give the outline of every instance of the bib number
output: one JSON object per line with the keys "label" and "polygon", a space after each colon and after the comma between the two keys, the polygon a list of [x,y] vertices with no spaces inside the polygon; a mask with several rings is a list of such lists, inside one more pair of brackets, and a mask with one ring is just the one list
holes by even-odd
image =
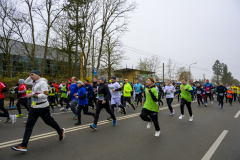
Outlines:
{"label": "bib number", "polygon": [[104,101],[104,95],[102,94],[97,94],[97,98],[102,101],[103,99]]}
{"label": "bib number", "polygon": [[223,93],[219,93],[219,96],[223,96]]}
{"label": "bib number", "polygon": [[210,91],[206,91],[206,93],[210,93]]}
{"label": "bib number", "polygon": [[201,94],[201,91],[197,91],[197,94]]}

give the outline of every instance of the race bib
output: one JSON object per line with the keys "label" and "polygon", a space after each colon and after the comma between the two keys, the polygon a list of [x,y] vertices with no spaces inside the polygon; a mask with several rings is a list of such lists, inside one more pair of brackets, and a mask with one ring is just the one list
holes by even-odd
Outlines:
{"label": "race bib", "polygon": [[201,90],[200,92],[198,89],[197,94],[201,94]]}
{"label": "race bib", "polygon": [[233,94],[229,93],[226,95],[230,96]]}
{"label": "race bib", "polygon": [[123,95],[122,91],[121,93],[120,91],[120,95]]}
{"label": "race bib", "polygon": [[34,97],[31,97],[32,103],[32,107],[35,107],[37,102],[38,102],[38,98]]}
{"label": "race bib", "polygon": [[97,94],[97,98],[102,101],[103,99],[104,101],[104,95],[102,94]]}
{"label": "race bib", "polygon": [[172,93],[168,92],[167,91],[166,95],[170,95]]}
{"label": "race bib", "polygon": [[210,93],[210,91],[206,91],[206,93]]}
{"label": "race bib", "polygon": [[113,87],[109,87],[109,90],[113,90],[115,88]]}
{"label": "race bib", "polygon": [[139,92],[134,92],[137,94],[139,94]]}
{"label": "race bib", "polygon": [[16,91],[11,91],[12,94],[16,93],[14,92]]}
{"label": "race bib", "polygon": [[223,96],[223,93],[219,93],[219,96]]}

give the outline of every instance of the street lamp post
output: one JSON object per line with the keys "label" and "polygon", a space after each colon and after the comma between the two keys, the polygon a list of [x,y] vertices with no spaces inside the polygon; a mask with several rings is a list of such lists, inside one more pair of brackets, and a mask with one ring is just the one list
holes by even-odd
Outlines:
{"label": "street lamp post", "polygon": [[197,62],[190,64],[189,67],[189,83],[190,85],[191,74],[190,70],[190,66],[194,64],[197,64]]}

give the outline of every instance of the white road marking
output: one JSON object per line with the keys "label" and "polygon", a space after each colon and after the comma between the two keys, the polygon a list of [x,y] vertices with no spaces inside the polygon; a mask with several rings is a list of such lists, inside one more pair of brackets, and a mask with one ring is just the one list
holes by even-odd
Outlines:
{"label": "white road marking", "polygon": [[212,156],[222,141],[228,132],[228,130],[224,130],[218,138],[213,144],[201,160],[210,160]]}
{"label": "white road marking", "polygon": [[[54,132],[50,132],[33,136],[32,135],[29,141],[33,141],[37,140],[54,136],[59,135],[55,132],[57,131],[52,131]],[[18,140],[14,140],[6,142],[0,143],[0,148],[3,148],[12,146],[20,144],[22,141],[22,139],[16,139]],[[89,128],[92,123],[90,124],[83,125],[81,126],[73,127],[66,129],[65,128],[65,133],[71,132],[88,128]],[[117,120],[122,120],[139,116],[141,114],[139,113],[134,113],[136,114],[132,114],[124,116],[118,117]],[[101,125],[109,123],[113,122],[112,121],[104,120],[98,122],[98,126]],[[160,110],[164,110],[169,108],[167,107],[162,107],[164,108],[160,108]],[[180,105],[181,104],[176,104],[171,107],[176,107]],[[57,114],[63,114],[61,113],[54,113]],[[197,101],[192,101],[195,102]],[[69,112],[71,112],[70,110]]]}
{"label": "white road marking", "polygon": [[234,118],[238,118],[238,117],[240,114],[240,109],[235,116],[234,117]]}

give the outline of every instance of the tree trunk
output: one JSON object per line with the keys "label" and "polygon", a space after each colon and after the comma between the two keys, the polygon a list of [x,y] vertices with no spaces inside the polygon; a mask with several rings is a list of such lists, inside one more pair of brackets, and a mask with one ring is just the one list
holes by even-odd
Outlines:
{"label": "tree trunk", "polygon": [[79,2],[77,2],[76,17],[76,25],[77,23],[76,30],[76,45],[75,60],[73,73],[75,77],[79,77],[79,74],[77,74],[77,67],[78,53],[78,40],[79,34],[78,36],[79,24],[78,16],[79,8]]}

